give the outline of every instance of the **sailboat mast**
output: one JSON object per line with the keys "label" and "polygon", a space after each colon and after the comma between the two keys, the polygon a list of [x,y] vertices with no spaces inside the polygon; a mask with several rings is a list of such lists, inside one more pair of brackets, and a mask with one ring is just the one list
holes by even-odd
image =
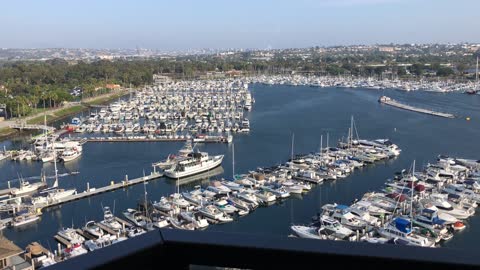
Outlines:
{"label": "sailboat mast", "polygon": [[413,161],[412,176],[411,194],[410,202],[411,206],[410,211],[410,215],[411,221],[410,219],[411,232],[413,229],[413,196],[414,182],[413,182],[415,178],[415,160]]}
{"label": "sailboat mast", "polygon": [[294,133],[292,133],[292,137],[291,150],[291,161],[293,161],[294,151]]}
{"label": "sailboat mast", "polygon": [[232,175],[234,181],[235,179],[235,156],[234,147],[234,143],[232,143]]}
{"label": "sailboat mast", "polygon": [[55,177],[55,181],[53,187],[58,187],[58,176],[57,163],[57,159],[55,147],[53,147],[53,155],[54,165]]}
{"label": "sailboat mast", "polygon": [[323,135],[321,135],[320,142],[320,155],[322,153],[323,147]]}

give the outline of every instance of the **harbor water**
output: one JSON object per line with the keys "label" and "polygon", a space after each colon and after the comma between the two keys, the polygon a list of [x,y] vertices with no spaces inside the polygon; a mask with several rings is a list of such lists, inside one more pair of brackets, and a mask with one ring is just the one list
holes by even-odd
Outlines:
{"label": "harbor water", "polygon": [[[328,143],[333,147],[339,139],[347,136],[351,116],[354,116],[359,138],[369,139],[389,138],[402,149],[402,154],[397,158],[362,168],[346,178],[321,184],[305,195],[289,199],[269,207],[261,207],[252,213],[231,223],[211,226],[207,230],[270,235],[286,237],[291,233],[290,228],[291,224],[307,224],[325,203],[349,204],[355,199],[360,198],[365,192],[379,190],[387,178],[393,178],[394,172],[409,168],[415,158],[418,171],[429,162],[433,163],[439,154],[476,159],[480,159],[480,146],[477,140],[480,129],[480,95],[467,95],[454,93],[444,94],[428,92],[408,92],[396,90],[377,90],[276,85],[272,86],[254,84],[250,86],[256,102],[249,114],[251,130],[249,134],[235,134],[233,141],[235,145],[235,174],[245,173],[258,167],[269,167],[286,161],[291,156],[291,137],[295,133],[294,150],[296,154],[318,151],[322,134],[324,147]],[[19,229],[7,228],[2,233],[22,248],[33,241],[38,241],[47,248],[56,249],[56,244],[53,237],[61,227],[82,227],[88,220],[101,220],[103,216],[102,205],[112,207],[118,217],[127,208],[134,208],[139,200],[144,198],[146,188],[148,200],[154,201],[177,190],[191,190],[196,185],[208,185],[208,179],[194,181],[177,186],[175,181],[161,178],[145,185],[141,184],[65,204],[54,208],[45,209],[40,221]],[[171,153],[175,153],[183,146],[183,142],[93,143],[83,144],[83,155],[78,159],[67,164],[59,163],[60,187],[67,188],[76,187],[78,192],[85,190],[88,182],[91,188],[104,186],[125,179],[127,174],[130,179],[151,173],[151,164],[164,158]],[[53,164],[49,163],[3,160],[0,164],[1,177],[0,188],[7,188],[7,181],[21,177],[36,181],[42,170],[48,175],[54,175]],[[467,229],[457,234],[442,246],[449,248],[468,249],[475,248],[480,240],[480,213],[467,220]],[[196,144],[197,148],[210,154],[224,154],[223,173],[213,178],[232,178],[232,144]],[[448,119],[399,109],[378,103],[380,95],[387,95],[403,103],[418,107],[455,114],[458,119]],[[14,139],[3,143],[8,149],[24,145],[24,139]],[[18,186],[18,182],[11,181],[11,186]],[[78,170],[79,174],[69,174]],[[54,180],[48,179],[50,185]]]}

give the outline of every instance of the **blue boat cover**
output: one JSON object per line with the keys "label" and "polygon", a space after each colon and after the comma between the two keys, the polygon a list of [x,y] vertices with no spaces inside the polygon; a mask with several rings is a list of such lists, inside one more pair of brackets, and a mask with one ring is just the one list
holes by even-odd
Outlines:
{"label": "blue boat cover", "polygon": [[411,231],[410,228],[410,221],[402,218],[397,218],[395,221],[396,228],[401,231],[405,233],[409,233]]}

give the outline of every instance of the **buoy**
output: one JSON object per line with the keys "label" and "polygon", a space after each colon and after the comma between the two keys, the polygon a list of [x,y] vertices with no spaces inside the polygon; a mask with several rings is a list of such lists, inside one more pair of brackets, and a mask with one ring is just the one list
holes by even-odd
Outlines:
{"label": "buoy", "polygon": [[470,117],[466,117],[466,120],[469,121],[470,121]]}

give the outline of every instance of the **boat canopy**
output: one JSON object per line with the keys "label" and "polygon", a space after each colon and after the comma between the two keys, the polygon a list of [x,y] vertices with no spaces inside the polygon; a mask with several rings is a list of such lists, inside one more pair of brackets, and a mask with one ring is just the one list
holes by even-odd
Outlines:
{"label": "boat canopy", "polygon": [[395,221],[395,227],[399,230],[405,233],[409,233],[411,231],[410,228],[410,221],[406,219],[401,218],[397,218]]}

